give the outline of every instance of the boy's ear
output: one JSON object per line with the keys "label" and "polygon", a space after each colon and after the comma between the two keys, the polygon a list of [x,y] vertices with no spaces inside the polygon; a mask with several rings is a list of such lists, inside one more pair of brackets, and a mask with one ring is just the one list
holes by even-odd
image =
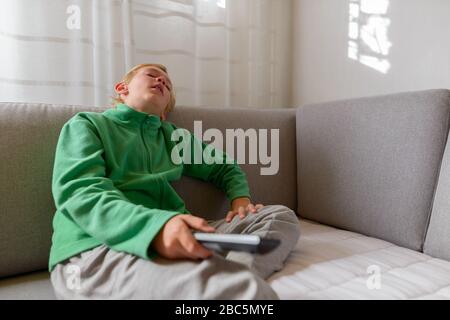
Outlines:
{"label": "boy's ear", "polygon": [[126,94],[128,93],[128,89],[127,84],[126,84],[122,81],[117,83],[116,82],[115,88],[115,92],[118,94]]}

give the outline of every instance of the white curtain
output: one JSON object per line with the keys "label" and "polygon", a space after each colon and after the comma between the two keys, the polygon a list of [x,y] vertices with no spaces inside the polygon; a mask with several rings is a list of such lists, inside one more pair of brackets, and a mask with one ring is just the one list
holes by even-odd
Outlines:
{"label": "white curtain", "polygon": [[290,102],[291,28],[290,14],[292,7],[291,0],[77,0],[0,0],[0,101],[36,102],[101,106],[109,104],[114,92],[114,85],[133,66],[140,63],[161,63],[167,66],[177,95],[177,105],[224,107],[288,107]]}

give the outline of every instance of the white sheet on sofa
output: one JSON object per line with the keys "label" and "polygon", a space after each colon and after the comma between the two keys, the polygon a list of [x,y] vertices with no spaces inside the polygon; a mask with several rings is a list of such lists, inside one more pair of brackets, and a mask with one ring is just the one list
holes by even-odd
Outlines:
{"label": "white sheet on sofa", "polygon": [[[400,247],[388,242],[356,233],[342,230],[301,219],[300,221],[301,235],[296,247],[286,262],[285,268],[271,276],[268,280],[281,299],[450,299],[450,262],[432,257],[412,250]],[[381,284],[377,290],[377,283]]]}

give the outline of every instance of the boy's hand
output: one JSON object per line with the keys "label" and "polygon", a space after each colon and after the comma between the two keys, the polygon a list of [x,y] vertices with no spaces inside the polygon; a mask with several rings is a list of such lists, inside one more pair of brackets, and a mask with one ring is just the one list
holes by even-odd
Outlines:
{"label": "boy's hand", "polygon": [[175,259],[186,258],[195,260],[209,258],[213,253],[200,244],[194,237],[192,234],[191,229],[195,229],[204,232],[214,232],[216,228],[209,226],[206,220],[189,214],[181,214],[175,216],[168,221],[153,240],[151,246],[163,257],[171,259]]}
{"label": "boy's hand", "polygon": [[244,219],[246,215],[250,212],[254,214],[260,209],[265,206],[261,205],[263,204],[259,204],[253,205],[248,197],[242,197],[241,198],[237,198],[232,201],[231,208],[226,217],[226,222],[231,222],[231,221],[237,214],[242,219]]}

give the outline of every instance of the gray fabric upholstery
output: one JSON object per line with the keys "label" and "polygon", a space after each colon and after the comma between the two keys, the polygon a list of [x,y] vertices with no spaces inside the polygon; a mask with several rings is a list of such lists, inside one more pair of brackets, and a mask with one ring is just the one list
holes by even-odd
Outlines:
{"label": "gray fabric upholstery", "polygon": [[304,106],[297,110],[298,214],[303,217],[341,228],[358,232],[392,242],[396,244],[416,250],[422,249],[427,223],[431,209],[433,194],[448,133],[449,105],[449,90],[431,90],[357,99]]}
{"label": "gray fabric upholstery", "polygon": [[38,104],[14,104],[2,103],[0,107],[1,112],[0,123],[0,153],[1,159],[0,176],[2,180],[0,184],[0,277],[36,270],[45,269],[47,265],[51,241],[52,227],[51,221],[55,210],[51,193],[51,180],[54,154],[59,132],[64,122],[79,109],[65,106]]}
{"label": "gray fabric upholstery", "polygon": [[[0,169],[0,196],[0,277],[38,270],[46,269],[51,241],[52,227],[51,223],[55,209],[51,193],[51,180],[55,148],[61,127],[71,116],[80,111],[102,111],[106,108],[53,105],[42,104],[0,103],[1,116],[0,121],[0,152],[2,165]],[[248,177],[252,195],[255,201],[260,201],[266,204],[283,204],[292,209],[296,208],[295,145],[295,110],[265,110],[260,112],[252,109],[227,110],[210,108],[200,108],[178,107],[168,119],[180,127],[192,129],[194,118],[203,120],[203,131],[212,127],[220,129],[230,128],[280,128],[280,139],[284,140],[280,147],[280,161],[282,165],[277,176],[259,176],[260,165],[242,165]],[[225,194],[208,184],[185,176],[181,181],[174,183],[174,187],[186,201],[187,208],[196,215],[214,218],[224,215],[228,207]]]}
{"label": "gray fabric upholstery", "polygon": [[[260,175],[260,169],[268,166],[259,164],[248,164],[248,156],[245,164],[239,164],[245,172],[249,183],[252,200],[257,203],[261,202],[266,205],[273,204],[281,204],[295,210],[297,201],[296,196],[296,175],[295,124],[295,109],[264,109],[260,110],[250,109],[227,109],[182,107],[170,115],[168,120],[193,132],[194,120],[202,120],[204,133],[208,128],[216,128],[225,134],[225,129],[240,128],[245,130],[249,128],[260,129],[267,129],[270,134],[270,129],[279,129],[279,160],[280,164],[278,173],[274,175]],[[188,208],[198,209],[198,215],[206,217],[218,218],[229,209],[229,205],[222,193],[197,179],[186,178],[174,183],[174,187],[186,202]],[[207,206],[204,199],[208,199]],[[248,155],[248,147],[245,153]]]}
{"label": "gray fabric upholstery", "polygon": [[432,211],[424,245],[424,253],[428,254],[434,257],[450,260],[450,140],[448,139],[442,163],[434,200]]}
{"label": "gray fabric upholstery", "polygon": [[[386,240],[419,251],[423,248],[426,254],[450,260],[450,199],[450,147],[444,149],[449,131],[450,90],[430,90],[310,105],[294,109],[269,110],[200,108],[180,107],[170,115],[168,120],[193,131],[193,120],[203,120],[203,131],[209,128],[219,128],[222,132],[227,128],[280,129],[279,172],[273,176],[262,176],[259,171],[264,165],[242,165],[249,180],[253,201],[268,204],[281,204],[298,211],[305,218]],[[61,126],[78,111],[103,111],[103,108],[23,103],[0,103],[0,154],[2,164],[0,168],[0,278],[9,276],[0,280],[0,299],[54,298],[47,271],[12,277],[17,274],[46,269],[52,233],[51,223],[55,210],[51,193],[51,179],[54,153]],[[195,214],[205,217],[218,218],[229,208],[223,192],[203,182],[186,177],[173,185],[185,200],[188,208]]]}
{"label": "gray fabric upholstery", "polygon": [[16,276],[0,280],[0,300],[54,300],[56,298],[50,279],[50,274],[46,271],[41,271],[24,275]]}

